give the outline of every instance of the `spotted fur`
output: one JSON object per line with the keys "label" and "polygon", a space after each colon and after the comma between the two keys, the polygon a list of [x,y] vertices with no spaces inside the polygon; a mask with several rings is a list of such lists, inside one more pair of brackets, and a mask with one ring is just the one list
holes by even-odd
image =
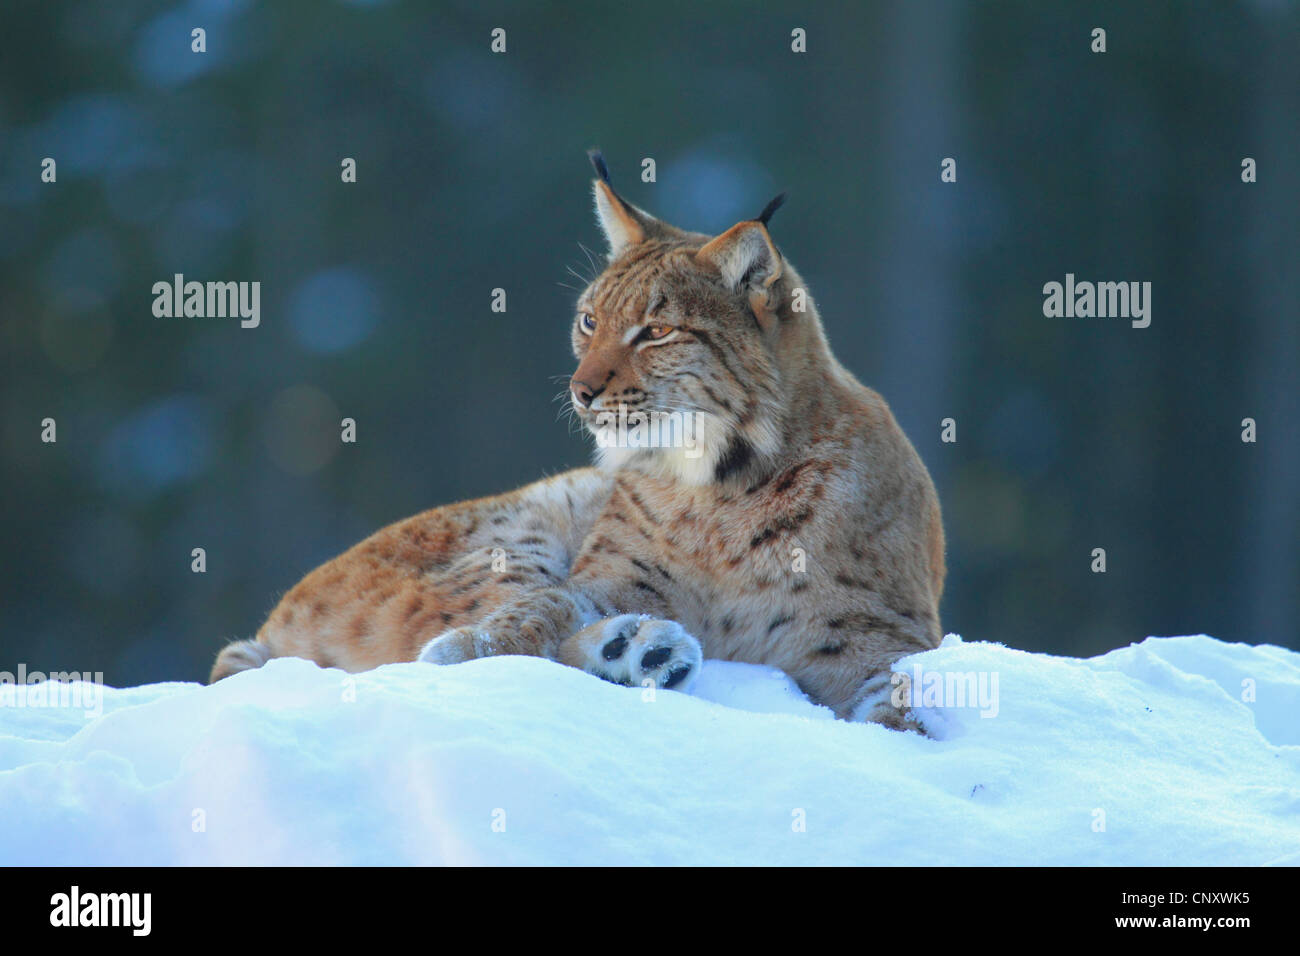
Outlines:
{"label": "spotted fur", "polygon": [[763,215],[715,237],[675,229],[622,200],[603,177],[594,184],[597,213],[610,245],[609,264],[580,296],[572,334],[578,366],[571,382],[574,412],[592,429],[613,410],[693,413],[700,426],[693,448],[601,448],[599,466],[561,474],[504,495],[434,509],[387,527],[311,573],[285,596],[253,641],[235,642],[218,655],[212,681],[286,654],[355,672],[395,661],[456,662],[497,653],[547,656],[616,682],[688,688],[704,657],[768,664],[789,673],[809,695],[844,717],[859,716],[897,727],[911,726],[908,714],[889,704],[888,670],[900,656],[937,645],[941,635],[938,608],[945,572],[940,506],[927,471],[880,396],[862,385],[833,358],[807,286],[773,244]]}

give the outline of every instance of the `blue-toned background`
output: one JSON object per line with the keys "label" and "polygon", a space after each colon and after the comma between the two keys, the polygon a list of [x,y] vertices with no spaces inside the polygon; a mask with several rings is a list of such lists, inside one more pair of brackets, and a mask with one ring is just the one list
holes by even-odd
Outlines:
{"label": "blue-toned background", "polygon": [[[1300,647],[1300,442],[1297,435],[1300,14],[1295,3],[991,4],[612,4],[263,2],[16,2],[0,12],[0,668],[103,670],[109,683],[202,678],[223,639],[252,634],[276,599],[304,573],[385,523],[445,501],[497,492],[587,460],[587,440],[569,433],[553,397],[572,368],[567,335],[581,243],[598,249],[584,149],[601,145],[627,198],[686,228],[719,232],[789,189],[773,235],[813,289],[840,361],[886,396],[936,478],[950,539],[945,628],[1023,648],[1086,655],[1153,634],[1197,633]],[[244,331],[234,319],[155,319],[150,288],[180,271],[188,279],[262,282],[262,326]],[[1070,272],[1080,279],[1153,282],[1153,323],[1043,317],[1042,285]],[[357,419],[357,444],[338,442],[341,417]],[[940,183],[942,158],[957,158],[958,183]],[[341,158],[357,159],[358,183],[340,182]],[[941,444],[939,421],[957,419],[958,442]],[[207,54],[189,51],[194,26],[207,29]],[[790,52],[792,28],[807,29],[807,54]],[[207,573],[191,573],[191,548],[207,549]],[[492,28],[507,29],[507,53],[489,51]],[[641,158],[656,159],[658,182],[640,182]],[[40,182],[42,158],[57,159],[57,183]],[[1090,573],[1094,547],[1106,548],[1108,573]],[[1239,440],[1244,417],[1258,421],[1258,443]],[[489,310],[494,287],[508,290],[506,314]],[[43,418],[57,420],[57,444],[40,442]],[[1107,53],[1089,51],[1096,26],[1107,29]],[[1240,179],[1245,156],[1258,161],[1258,183]]]}

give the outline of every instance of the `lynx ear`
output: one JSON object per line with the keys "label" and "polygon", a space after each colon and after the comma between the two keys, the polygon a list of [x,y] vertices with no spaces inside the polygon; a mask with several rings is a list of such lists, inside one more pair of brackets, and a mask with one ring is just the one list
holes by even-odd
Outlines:
{"label": "lynx ear", "polygon": [[741,222],[703,246],[696,255],[698,263],[717,269],[726,285],[734,290],[766,293],[782,273],[782,260],[770,238],[764,222],[760,219]]}
{"label": "lynx ear", "polygon": [[587,152],[592,164],[600,178],[592,183],[597,219],[608,241],[610,259],[614,258],[629,246],[642,242],[646,237],[649,217],[621,199],[610,184],[608,169],[601,153],[594,149]]}

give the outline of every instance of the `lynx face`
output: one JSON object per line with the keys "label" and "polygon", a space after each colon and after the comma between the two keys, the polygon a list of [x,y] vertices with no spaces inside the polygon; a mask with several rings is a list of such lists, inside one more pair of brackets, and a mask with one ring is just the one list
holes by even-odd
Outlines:
{"label": "lynx face", "polygon": [[[780,437],[781,377],[775,351],[780,344],[769,321],[782,266],[761,222],[743,223],[716,239],[676,229],[621,201],[605,183],[597,182],[597,209],[613,250],[609,265],[580,296],[572,331],[573,350],[580,363],[570,382],[571,407],[596,438],[602,467],[657,470],[698,485],[736,474],[776,451]],[[646,447],[627,431],[640,425],[651,447]]]}

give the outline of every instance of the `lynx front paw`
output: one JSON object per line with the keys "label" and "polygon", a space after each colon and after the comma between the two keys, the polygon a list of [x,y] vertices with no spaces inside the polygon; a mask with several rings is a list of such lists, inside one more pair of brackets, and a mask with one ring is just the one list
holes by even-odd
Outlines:
{"label": "lynx front paw", "polygon": [[901,690],[891,671],[882,671],[869,678],[860,689],[857,701],[845,715],[851,720],[879,724],[893,730],[915,731],[925,736],[931,736],[917,715],[906,703],[906,689]]}
{"label": "lynx front paw", "polygon": [[485,631],[468,628],[458,628],[445,632],[428,642],[421,651],[417,659],[420,662],[444,665],[454,664],[490,655],[491,636]]}
{"label": "lynx front paw", "polygon": [[687,691],[700,673],[703,655],[698,641],[675,622],[626,613],[591,626],[597,631],[584,643],[587,648],[583,669],[606,680],[623,685],[641,686],[649,679],[655,687]]}

